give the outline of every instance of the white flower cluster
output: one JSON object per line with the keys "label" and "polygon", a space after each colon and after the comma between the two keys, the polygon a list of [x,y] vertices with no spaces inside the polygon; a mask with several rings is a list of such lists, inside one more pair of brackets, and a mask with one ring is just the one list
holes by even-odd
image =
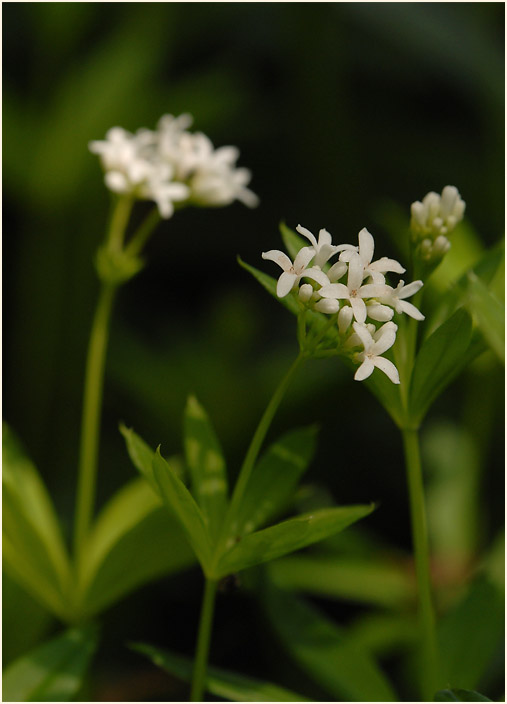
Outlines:
{"label": "white flower cluster", "polygon": [[411,204],[411,228],[414,239],[419,243],[418,251],[422,259],[429,260],[441,259],[451,246],[447,236],[463,218],[465,207],[465,203],[461,198],[456,187],[448,185],[444,187],[441,195],[431,191],[421,200]]}
{"label": "white flower cluster", "polygon": [[187,130],[192,122],[192,117],[186,113],[177,117],[166,115],[159,120],[156,130],[140,129],[133,134],[120,127],[114,127],[107,132],[105,141],[90,141],[89,148],[92,153],[99,155],[105,174],[105,183],[110,190],[122,194],[130,194],[136,198],[152,200],[157,204],[161,216],[168,219],[174,213],[174,202],[183,201],[203,206],[225,206],[238,199],[251,208],[258,204],[258,197],[246,187],[251,177],[249,170],[234,166],[240,152],[234,147],[228,146],[215,149],[209,139],[202,133],[192,133]]}
{"label": "white flower cluster", "polygon": [[[310,241],[311,246],[301,248],[293,263],[283,251],[271,250],[262,254],[263,258],[276,262],[284,270],[277,281],[277,295],[281,298],[292,292],[308,308],[326,314],[337,314],[337,321],[341,351],[360,364],[353,378],[359,381],[368,378],[376,367],[382,370],[394,384],[400,383],[398,372],[393,362],[381,356],[395,343],[397,326],[392,320],[394,313],[404,313],[417,320],[425,318],[414,305],[405,300],[417,292],[423,285],[423,281],[415,281],[407,285],[401,280],[395,289],[386,283],[385,274],[389,272],[403,274],[405,270],[398,261],[384,257],[373,262],[374,239],[365,227],[358,235],[359,246],[345,244],[333,246],[331,234],[324,229],[320,230],[318,239],[307,229],[299,225],[296,230]],[[336,255],[338,260],[331,264],[330,259]]]}

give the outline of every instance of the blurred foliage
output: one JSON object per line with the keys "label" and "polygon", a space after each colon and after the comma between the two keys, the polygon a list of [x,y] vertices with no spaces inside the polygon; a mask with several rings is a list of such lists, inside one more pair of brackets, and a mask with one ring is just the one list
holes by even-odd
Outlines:
{"label": "blurred foliage", "polygon": [[[504,234],[504,90],[503,7],[498,3],[3,3],[4,329],[4,416],[22,440],[48,486],[67,532],[73,511],[85,352],[98,287],[92,264],[108,218],[108,199],[97,160],[87,151],[88,140],[102,138],[110,126],[153,127],[162,113],[190,112],[215,145],[236,144],[241,150],[240,164],[253,170],[252,189],[261,196],[261,207],[251,212],[238,204],[225,209],[184,211],[162,225],[147,248],[148,267],[121,292],[115,313],[107,370],[98,503],[135,475],[117,427],[120,420],[135,428],[153,447],[161,442],[169,454],[181,448],[182,413],[188,392],[195,392],[214,420],[232,475],[238,466],[254,426],[278,378],[296,354],[294,323],[237,264],[236,255],[258,267],[261,251],[279,246],[278,223],[328,229],[340,240],[352,242],[363,225],[375,234],[378,251],[397,256],[402,250],[411,202],[451,182],[467,201],[466,263],[451,272],[455,280]],[[481,357],[436,403],[423,430],[440,606],[444,611],[469,599],[479,604],[485,593],[466,586],[483,562],[494,564],[489,551],[503,524],[503,377],[499,361],[489,352]],[[295,383],[273,425],[272,438],[296,425],[317,421],[322,427],[316,459],[307,477],[315,488],[324,485],[336,503],[379,501],[380,507],[361,528],[337,542],[343,553],[362,545],[366,559],[384,543],[393,571],[380,575],[398,580],[402,565],[410,573],[410,540],[403,461],[396,429],[382,409],[338,361],[313,362]],[[126,640],[157,642],[186,655],[192,652],[201,584],[197,569],[143,588],[106,614],[95,687],[127,701],[136,687],[122,684],[126,671],[143,674],[143,665],[122,647]],[[219,602],[212,663],[278,683],[318,699],[320,691],[287,660],[274,667],[266,655],[275,647],[248,598],[241,592]],[[414,696],[408,676],[400,674],[390,657],[402,655],[411,635],[411,619],[349,602],[351,586],[335,583],[341,600],[313,596],[337,624],[350,626],[360,642],[383,654],[400,682],[400,695]],[[18,631],[7,647],[9,659],[32,647],[48,625],[34,606],[24,648]],[[4,591],[6,634],[23,598],[11,587]],[[487,696],[499,695],[499,656],[482,676]],[[443,268],[435,273],[431,300],[436,304],[447,285]],[[287,564],[279,569],[287,588],[291,572]],[[368,428],[346,419],[364,418],[367,406]],[[479,686],[467,681],[452,686]]]}

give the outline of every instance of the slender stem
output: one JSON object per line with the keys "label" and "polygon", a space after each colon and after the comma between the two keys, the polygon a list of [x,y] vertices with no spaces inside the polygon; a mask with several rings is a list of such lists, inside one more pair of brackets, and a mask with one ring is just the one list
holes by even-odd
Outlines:
{"label": "slender stem", "polygon": [[116,287],[105,282],[102,286],[90,336],[86,369],[81,435],[77,497],[74,540],[75,551],[78,563],[88,531],[93,511],[95,493],[103,388],[104,371],[110,319]]}
{"label": "slender stem", "polygon": [[122,249],[127,226],[134,202],[130,196],[122,196],[114,204],[112,216],[106,244],[109,249],[113,251],[118,252]]}
{"label": "slender stem", "polygon": [[[98,457],[105,362],[113,302],[117,286],[103,281],[91,331],[86,365],[78,474],[78,482],[74,531],[74,547],[77,567],[79,566],[84,545],[93,513]],[[118,252],[122,249],[128,222],[133,205],[133,199],[128,196],[123,196],[115,200],[105,247],[113,252]]]}
{"label": "slender stem", "polygon": [[403,436],[409,491],[411,514],[412,536],[414,548],[416,573],[418,592],[419,615],[422,640],[423,683],[425,700],[432,701],[439,684],[438,661],[438,655],[435,620],[431,591],[430,560],[428,537],[427,533],[425,504],[418,432],[417,430],[402,430]]}
{"label": "slender stem", "polygon": [[203,701],[207,666],[210,643],[216,591],[218,582],[216,580],[206,579],[205,584],[202,602],[198,635],[192,682],[190,701],[195,702]]}
{"label": "slender stem", "polygon": [[160,214],[157,208],[154,208],[147,216],[133,235],[125,249],[125,254],[132,256],[138,255],[141,251],[156,225],[160,222],[161,218]]}
{"label": "slender stem", "polygon": [[243,496],[252,471],[265,437],[273,418],[294,375],[305,358],[304,354],[301,352],[293,363],[275,391],[267,407],[266,408],[252,439],[239,474],[230,503],[228,514],[231,516],[239,504]]}

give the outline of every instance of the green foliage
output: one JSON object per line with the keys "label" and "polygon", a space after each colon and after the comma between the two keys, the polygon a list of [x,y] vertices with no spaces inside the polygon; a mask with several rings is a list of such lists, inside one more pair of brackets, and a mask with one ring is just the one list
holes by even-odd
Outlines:
{"label": "green foliage", "polygon": [[439,628],[439,635],[441,659],[441,664],[447,683],[467,689],[472,689],[481,685],[481,681],[496,652],[500,650],[504,641],[504,596],[501,590],[485,578],[478,578],[469,588],[461,600],[442,618]]}
{"label": "green foliage", "polygon": [[[210,666],[207,672],[205,683],[206,690],[212,695],[231,701],[275,702],[282,701],[311,701],[300,695],[274,684],[248,677]],[[171,674],[187,681],[191,680],[193,668],[193,662],[189,659],[147,644],[140,643],[131,645],[132,649],[150,658],[154,664],[162,668]]]}
{"label": "green foliage", "polygon": [[268,447],[257,463],[250,477],[241,501],[236,510],[231,516],[231,533],[236,537],[241,537],[266,523],[271,517],[284,508],[296,490],[298,482],[310,463],[315,451],[317,429],[313,426],[290,431]]}
{"label": "green foliage", "polygon": [[468,361],[467,352],[471,343],[472,325],[469,315],[463,310],[458,310],[424,342],[416,358],[414,367],[410,392],[410,420],[417,425],[422,419],[433,401],[451,381],[463,368]]}
{"label": "green foliage", "polygon": [[397,610],[411,603],[415,596],[413,583],[403,566],[373,558],[367,559],[337,555],[313,555],[301,554],[274,561],[269,567],[269,573],[276,584],[283,589],[303,592],[312,595],[345,600],[379,606]]}
{"label": "green foliage", "polygon": [[54,614],[65,619],[69,612],[68,592],[70,581],[70,565],[55,511],[47,490],[35,467],[25,455],[18,441],[8,427],[3,425],[3,475],[2,479],[3,493],[3,547],[4,569],[35,598]]}
{"label": "green foliage", "polygon": [[477,692],[461,689],[456,689],[450,690],[441,690],[435,694],[434,701],[455,702],[485,701],[493,701]]}
{"label": "green foliage", "polygon": [[468,309],[476,321],[478,326],[488,343],[502,363],[505,361],[505,315],[504,306],[498,299],[474,273],[470,272],[468,276]]}
{"label": "green foliage", "polygon": [[267,611],[270,623],[284,647],[301,667],[332,695],[340,700],[351,701],[395,701],[397,698],[387,679],[367,650],[349,640],[343,630],[306,602],[286,592],[277,589],[268,583],[262,593],[264,607]]}
{"label": "green foliage", "polygon": [[171,512],[175,514],[184,529],[190,543],[206,574],[210,568],[212,555],[212,543],[208,531],[207,520],[190,492],[185,486],[169,463],[162,457],[158,448],[152,461],[153,473],[159,487],[159,492],[165,504]]}
{"label": "green foliage", "polygon": [[117,492],[104,508],[94,524],[85,549],[81,576],[80,592],[81,607],[88,617],[101,611],[142,584],[159,576],[180,570],[192,564],[196,560],[183,534],[178,521],[164,508],[160,499],[142,477],[130,482]]}
{"label": "green foliage", "polygon": [[324,539],[339,532],[358,520],[370,514],[374,509],[374,505],[360,505],[317,510],[311,513],[303,514],[265,529],[245,536],[219,559],[218,570],[220,576],[235,572],[283,556]]}
{"label": "green foliage", "polygon": [[[227,508],[225,497],[219,495],[217,505],[202,490],[202,486],[218,478],[220,490],[226,487],[225,464],[215,435],[204,412],[193,398],[187,404],[185,428],[185,443],[193,480],[193,488],[203,505],[199,506],[195,498],[178,476],[171,462],[164,459],[159,450],[155,453],[131,430],[122,429],[130,455],[142,474],[154,478],[158,486],[158,493],[171,514],[176,516],[207,577],[215,579],[276,558],[307,546],[337,533],[371,512],[375,506],[366,505],[330,508],[304,514],[257,532],[251,532],[285,504],[295,489],[297,481],[313,455],[315,444],[315,429],[304,428],[287,434],[270,447],[254,468],[245,493],[235,512],[229,516],[229,539],[217,533]],[[216,522],[214,533],[209,530],[211,520]]]}
{"label": "green foliage", "polygon": [[206,520],[211,538],[215,539],[218,534],[227,503],[227,478],[225,462],[217,437],[203,408],[194,397],[190,396],[187,403],[184,415],[184,441],[186,461],[192,478],[192,485],[193,493]]}
{"label": "green foliage", "polygon": [[3,673],[3,700],[24,702],[35,701],[71,701],[78,693],[97,644],[98,633],[94,625],[68,630],[12,663]]}

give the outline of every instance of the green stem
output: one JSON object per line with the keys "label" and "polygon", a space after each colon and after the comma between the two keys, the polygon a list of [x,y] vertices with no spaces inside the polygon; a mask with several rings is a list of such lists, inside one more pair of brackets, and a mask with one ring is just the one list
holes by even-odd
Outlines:
{"label": "green stem", "polygon": [[125,236],[125,232],[134,202],[130,196],[124,196],[115,201],[106,244],[108,248],[112,251],[118,252],[122,249]]}
{"label": "green stem", "polygon": [[411,514],[412,536],[414,548],[416,573],[418,592],[419,615],[422,641],[423,684],[425,701],[432,701],[439,684],[438,663],[438,655],[434,609],[432,604],[429,547],[427,531],[424,492],[418,433],[418,430],[402,430],[409,491]]}
{"label": "green stem", "polygon": [[216,591],[218,582],[210,579],[206,578],[201,610],[197,643],[193,674],[190,701],[195,702],[203,701],[207,666],[211,635]]}
{"label": "green stem", "polygon": [[[240,502],[243,496],[252,471],[267,432],[274,416],[281,402],[294,375],[305,358],[304,354],[301,352],[293,363],[275,391],[261,419],[252,439],[239,474],[234,490],[228,512],[229,516],[233,514]],[[227,526],[228,522],[226,519],[225,523]]]}
{"label": "green stem", "polygon": [[[80,565],[84,545],[93,513],[98,457],[105,362],[113,302],[117,285],[103,281],[90,336],[86,365],[78,474],[78,480],[74,532],[74,547],[76,559],[76,566]],[[133,205],[133,199],[126,195],[115,200],[105,247],[112,252],[118,252],[122,249],[128,222]]]}
{"label": "green stem", "polygon": [[77,497],[75,521],[74,544],[76,557],[79,563],[92,515],[94,503],[103,390],[104,371],[110,319],[116,287],[105,282],[102,286],[90,336],[86,368],[81,435]]}
{"label": "green stem", "polygon": [[127,245],[125,249],[125,253],[130,256],[137,256],[141,251],[156,225],[160,222],[161,218],[158,208],[154,208],[147,216],[136,231]]}

